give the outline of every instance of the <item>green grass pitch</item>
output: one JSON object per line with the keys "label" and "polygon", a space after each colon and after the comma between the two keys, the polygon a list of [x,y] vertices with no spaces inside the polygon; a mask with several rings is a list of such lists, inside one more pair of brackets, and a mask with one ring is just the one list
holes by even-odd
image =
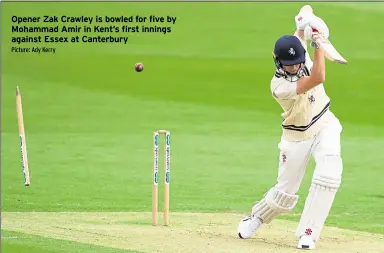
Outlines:
{"label": "green grass pitch", "polygon": [[[293,34],[295,28],[294,17],[303,3],[94,3],[2,3],[1,18],[2,23],[1,160],[2,211],[5,217],[14,212],[151,212],[152,134],[156,129],[167,129],[171,131],[171,224],[177,222],[172,213],[248,213],[251,207],[276,181],[278,156],[277,145],[280,139],[281,109],[270,95],[269,84],[274,72],[274,65],[271,54],[275,40],[283,34]],[[331,41],[348,61],[348,65],[338,65],[327,61],[326,90],[332,101],[331,109],[343,124],[342,151],[344,166],[343,182],[327,222],[328,226],[380,234],[384,234],[384,199],[382,181],[382,150],[384,142],[384,118],[379,114],[384,108],[382,104],[383,78],[382,69],[384,36],[380,33],[384,3],[312,3],[315,12],[328,23]],[[108,15],[175,16],[177,20],[170,34],[152,33],[125,34],[130,37],[128,44],[55,44],[56,54],[35,54],[11,53],[11,16],[40,16],[47,15]],[[2,228],[2,247],[6,253],[27,252],[137,252],[132,249],[78,240],[75,244],[60,240],[59,236],[47,238],[36,232],[16,229],[17,220],[10,220]],[[24,187],[21,168],[15,102],[15,89],[18,84],[22,94],[31,181],[31,187]],[[290,214],[279,217],[279,221],[298,221],[310,182],[314,166],[312,160],[299,193],[301,197],[296,207]],[[144,63],[144,71],[140,73],[133,72],[133,65],[138,62]],[[160,211],[162,206],[162,185],[164,173],[160,170]],[[151,216],[142,219],[143,226],[149,226]],[[237,223],[233,223],[232,232],[236,237]]]}

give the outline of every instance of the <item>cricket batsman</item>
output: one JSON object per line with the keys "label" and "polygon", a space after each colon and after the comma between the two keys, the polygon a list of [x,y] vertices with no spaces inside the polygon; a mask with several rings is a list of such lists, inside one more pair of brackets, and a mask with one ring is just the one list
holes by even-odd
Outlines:
{"label": "cricket batsman", "polygon": [[[322,19],[314,15],[310,6],[304,6],[295,18],[297,30],[293,35],[282,36],[276,41],[273,53],[276,70],[270,84],[272,96],[281,105],[283,112],[282,135],[279,145],[280,157],[277,181],[252,208],[251,214],[243,219],[238,226],[238,236],[244,239],[249,238],[264,224],[268,224],[281,214],[290,212],[296,205],[299,197],[297,193],[301,184],[310,156],[314,158],[316,165],[302,215],[297,228],[298,248],[303,249],[315,249],[315,243],[319,238],[339,187],[340,187],[343,168],[341,154],[340,136],[342,131],[342,127],[338,119],[330,110],[330,99],[327,95],[324,88],[325,76],[325,57],[324,52],[313,40],[320,34],[326,38],[330,37],[328,27]],[[307,51],[307,40],[314,49],[314,57],[312,61]]]}

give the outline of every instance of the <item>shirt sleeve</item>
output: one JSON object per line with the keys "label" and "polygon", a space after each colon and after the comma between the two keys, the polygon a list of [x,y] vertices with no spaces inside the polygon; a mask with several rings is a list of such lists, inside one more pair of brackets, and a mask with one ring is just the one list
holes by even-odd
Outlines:
{"label": "shirt sleeve", "polygon": [[298,97],[297,90],[297,82],[290,82],[282,78],[278,78],[278,79],[274,81],[278,83],[275,84],[275,89],[271,92],[273,92],[273,96],[279,99],[296,99],[297,95]]}

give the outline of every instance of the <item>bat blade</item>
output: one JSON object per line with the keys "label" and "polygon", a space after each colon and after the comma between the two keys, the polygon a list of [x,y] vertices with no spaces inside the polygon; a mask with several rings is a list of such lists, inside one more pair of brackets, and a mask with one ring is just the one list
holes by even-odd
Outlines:
{"label": "bat blade", "polygon": [[346,59],[341,55],[329,40],[319,35],[316,39],[315,37],[315,42],[324,50],[326,58],[331,61],[337,63],[342,64],[346,64],[348,63]]}

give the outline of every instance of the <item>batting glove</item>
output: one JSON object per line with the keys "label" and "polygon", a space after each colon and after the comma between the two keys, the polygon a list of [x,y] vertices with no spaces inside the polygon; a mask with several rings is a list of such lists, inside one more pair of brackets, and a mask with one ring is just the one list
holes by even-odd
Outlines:
{"label": "batting glove", "polygon": [[318,38],[319,34],[317,30],[314,29],[308,25],[304,30],[304,37],[306,41],[309,40],[310,42],[310,46],[314,48],[319,48],[319,45],[315,42],[316,38]]}
{"label": "batting glove", "polygon": [[310,18],[308,26],[309,25],[312,29],[318,30],[316,31],[321,34],[325,39],[328,39],[330,34],[329,29],[325,22],[320,18],[314,15]]}
{"label": "batting glove", "polygon": [[302,13],[302,12],[295,16],[295,21],[297,30],[304,30],[307,25],[309,25],[311,17],[312,15],[313,17],[313,13],[307,13],[309,12]]}

